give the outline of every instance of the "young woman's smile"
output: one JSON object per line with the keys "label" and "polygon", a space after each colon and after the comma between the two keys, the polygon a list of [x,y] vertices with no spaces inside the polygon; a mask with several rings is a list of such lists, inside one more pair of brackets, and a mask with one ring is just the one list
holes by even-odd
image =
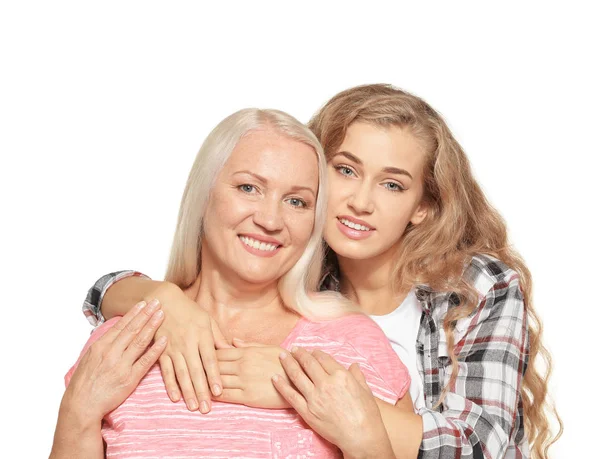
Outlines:
{"label": "young woman's smile", "polygon": [[359,240],[367,238],[371,236],[376,229],[363,220],[347,215],[337,216],[338,224],[337,222],[338,228],[342,234],[346,235],[349,239]]}

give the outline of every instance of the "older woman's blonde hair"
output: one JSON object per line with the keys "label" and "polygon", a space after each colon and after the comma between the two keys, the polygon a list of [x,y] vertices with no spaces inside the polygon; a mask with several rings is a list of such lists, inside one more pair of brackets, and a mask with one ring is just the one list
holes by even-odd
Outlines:
{"label": "older woman's blonde hair", "polygon": [[201,268],[201,245],[203,219],[216,178],[240,140],[251,131],[268,130],[309,146],[314,150],[318,160],[319,187],[316,202],[313,230],[305,251],[293,267],[278,282],[279,291],[285,305],[303,316],[315,319],[335,318],[353,310],[351,304],[340,295],[332,292],[313,294],[318,288],[318,283],[323,261],[322,236],[327,204],[326,161],[322,147],[314,135],[307,127],[291,116],[279,110],[247,108],[239,111],[227,117],[214,128],[203,143],[196,157],[188,178],[181,202],[177,225],[165,279],[184,289],[188,287],[196,280]]}

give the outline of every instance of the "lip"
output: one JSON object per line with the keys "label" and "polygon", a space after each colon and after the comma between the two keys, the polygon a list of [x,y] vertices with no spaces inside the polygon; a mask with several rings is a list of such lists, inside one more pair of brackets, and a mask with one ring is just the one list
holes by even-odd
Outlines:
{"label": "lip", "polygon": [[373,230],[377,229],[371,226],[371,225],[364,221],[354,217],[346,215],[342,215],[337,217],[338,221],[341,219],[345,219],[353,223],[361,225],[366,227],[370,230]]}
{"label": "lip", "polygon": [[[337,218],[336,224],[339,231],[343,234],[350,239],[355,240],[363,240],[371,236],[374,231],[365,231],[355,230],[345,225]],[[366,226],[368,225],[363,225]]]}
{"label": "lip", "polygon": [[[247,233],[238,235],[238,239],[243,248],[248,252],[252,254],[260,257],[269,258],[274,256],[281,250],[282,245],[277,239],[271,238],[267,236]],[[246,237],[254,239],[261,242],[277,245],[278,247],[272,251],[265,251],[253,248],[245,244],[239,237]]]}

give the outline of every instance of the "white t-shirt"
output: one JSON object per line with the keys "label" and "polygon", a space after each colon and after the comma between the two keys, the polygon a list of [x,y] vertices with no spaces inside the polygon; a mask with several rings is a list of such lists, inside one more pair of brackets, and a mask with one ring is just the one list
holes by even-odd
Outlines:
{"label": "white t-shirt", "polygon": [[423,383],[417,367],[417,362],[416,343],[422,312],[422,308],[416,297],[414,289],[412,289],[400,306],[390,313],[386,315],[378,316],[370,316],[381,328],[389,340],[394,350],[408,369],[411,377],[411,382],[409,391],[414,405],[415,412],[425,407],[423,387]]}

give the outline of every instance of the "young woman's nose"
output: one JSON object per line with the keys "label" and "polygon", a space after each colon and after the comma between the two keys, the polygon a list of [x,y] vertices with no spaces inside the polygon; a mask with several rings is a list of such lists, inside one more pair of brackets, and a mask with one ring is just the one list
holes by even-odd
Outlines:
{"label": "young woman's nose", "polygon": [[374,210],[374,204],[372,199],[370,185],[365,181],[356,187],[350,195],[347,202],[349,207],[358,214],[371,214]]}

